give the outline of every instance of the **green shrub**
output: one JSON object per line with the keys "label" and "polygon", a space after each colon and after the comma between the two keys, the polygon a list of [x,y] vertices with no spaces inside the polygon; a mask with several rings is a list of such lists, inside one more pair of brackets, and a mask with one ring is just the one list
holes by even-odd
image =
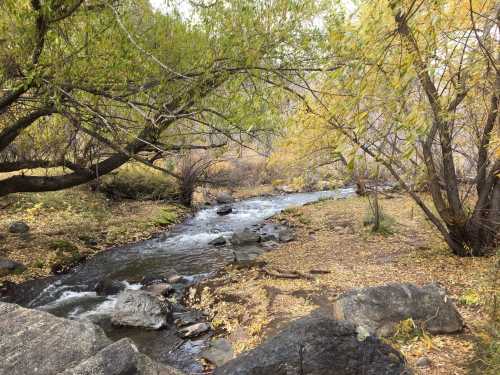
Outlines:
{"label": "green shrub", "polygon": [[154,223],[155,225],[162,226],[167,226],[176,222],[178,218],[178,216],[176,212],[168,209],[162,209],[159,215],[155,218]]}
{"label": "green shrub", "polygon": [[177,183],[173,178],[160,171],[155,170],[142,165],[130,164],[121,168],[116,172],[103,177],[100,182],[99,189],[108,196],[117,199],[153,200],[166,199],[170,199],[177,196]]}

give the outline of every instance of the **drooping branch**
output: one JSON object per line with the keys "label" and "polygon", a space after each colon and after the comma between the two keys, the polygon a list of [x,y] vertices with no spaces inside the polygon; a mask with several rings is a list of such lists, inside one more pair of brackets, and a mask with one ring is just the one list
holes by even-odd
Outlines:
{"label": "drooping branch", "polygon": [[37,120],[45,116],[51,115],[56,112],[56,108],[53,106],[48,106],[34,111],[22,117],[9,126],[2,130],[0,134],[0,152],[4,150],[8,146],[20,135],[22,131],[30,126]]}

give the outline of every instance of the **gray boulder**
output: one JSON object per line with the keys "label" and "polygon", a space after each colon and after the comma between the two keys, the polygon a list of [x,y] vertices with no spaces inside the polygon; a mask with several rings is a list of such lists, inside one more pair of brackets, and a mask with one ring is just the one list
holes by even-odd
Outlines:
{"label": "gray boulder", "polygon": [[262,247],[254,246],[244,246],[238,247],[233,250],[234,256],[234,264],[242,268],[247,267],[251,267],[259,265],[263,265],[266,263],[263,261],[259,262],[258,257],[266,251]]}
{"label": "gray boulder", "polygon": [[3,258],[0,258],[0,277],[8,275],[14,273],[23,272],[26,268],[26,266],[21,263],[7,259]]}
{"label": "gray boulder", "polygon": [[111,318],[111,322],[115,325],[141,327],[152,329],[159,329],[166,326],[168,321],[171,317],[172,313],[172,309],[170,303],[166,301],[162,301],[151,294],[147,292],[139,290],[125,290],[119,294]]}
{"label": "gray boulder", "polygon": [[128,338],[124,338],[106,347],[91,357],[72,368],[60,373],[60,375],[154,375],[181,375],[181,372],[171,367],[156,362],[139,352],[133,342]]}
{"label": "gray boulder", "polygon": [[248,229],[243,230],[245,231],[234,233],[231,239],[231,243],[236,246],[240,246],[251,245],[255,244],[259,242],[261,238],[259,234],[252,231]]}
{"label": "gray boulder", "polygon": [[42,375],[53,375],[72,367],[92,356],[111,343],[104,333],[102,329],[87,321],[76,321],[56,317],[46,312],[36,310],[26,309],[14,304],[0,303],[0,374],[19,375],[33,374]]}
{"label": "gray boulder", "polygon": [[348,320],[366,329],[369,333],[381,336],[387,336],[392,334],[396,325],[401,321],[410,318],[422,325],[424,329],[431,333],[451,333],[461,331],[463,327],[462,318],[442,287],[437,284],[430,284],[420,288],[412,284],[402,284],[397,283],[379,286],[352,290],[340,296],[334,303],[334,316],[340,320]]}
{"label": "gray boulder", "polygon": [[411,374],[405,366],[405,362],[401,354],[377,338],[369,336],[361,342],[358,338],[355,326],[349,322],[338,321],[317,315],[312,315],[293,322],[285,330],[258,347],[230,361],[215,370],[215,375],[355,375],[394,375]]}
{"label": "gray boulder", "polygon": [[27,375],[31,374],[46,375],[183,375],[180,371],[153,361],[148,357],[138,352],[136,347],[130,339],[126,338],[113,343],[107,338],[101,328],[87,321],[70,320],[56,317],[46,312],[36,310],[26,309],[14,304],[0,303],[0,370],[0,374],[11,375]]}
{"label": "gray boulder", "polygon": [[25,222],[21,221],[16,221],[18,222],[13,222],[9,225],[9,229],[8,227],[10,233],[15,233],[19,234],[26,233],[30,230],[30,228]]}
{"label": "gray boulder", "polygon": [[138,372],[137,355],[137,349],[130,339],[125,338],[107,346],[98,352],[93,356],[81,362],[76,366],[60,373],[60,375],[118,375],[135,374]]}
{"label": "gray boulder", "polygon": [[222,192],[216,195],[216,202],[220,204],[227,204],[235,202],[233,196],[228,192]]}

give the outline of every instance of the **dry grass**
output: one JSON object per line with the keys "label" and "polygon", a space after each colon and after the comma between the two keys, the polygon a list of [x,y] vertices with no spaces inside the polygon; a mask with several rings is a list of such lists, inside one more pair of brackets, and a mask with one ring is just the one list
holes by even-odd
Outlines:
{"label": "dry grass", "polygon": [[[0,278],[0,282],[8,280],[18,282],[28,279],[50,275],[52,265],[61,261],[61,247],[70,247],[83,256],[89,257],[98,252],[112,246],[133,242],[148,238],[160,231],[164,231],[171,222],[180,220],[187,214],[186,210],[174,204],[155,201],[140,202],[136,201],[112,201],[97,193],[93,193],[83,188],[77,188],[62,191],[38,194],[16,194],[0,200],[0,231],[3,237],[0,243],[0,256],[24,263],[28,267],[25,272]],[[31,229],[27,236],[8,233],[8,226],[12,221],[25,221]],[[93,245],[92,240],[98,243]]]}
{"label": "dry grass", "polygon": [[229,337],[238,352],[251,348],[292,320],[305,315],[318,308],[329,311],[333,301],[340,293],[353,288],[396,282],[409,282],[421,285],[432,282],[438,282],[445,286],[456,303],[468,327],[460,335],[442,335],[430,337],[409,337],[404,340],[391,340],[392,344],[402,350],[412,367],[418,358],[425,355],[431,359],[432,367],[428,369],[415,369],[416,374],[465,374],[476,356],[475,345],[476,339],[485,333],[482,328],[489,317],[487,308],[492,286],[492,268],[496,258],[458,258],[451,255],[435,232],[422,216],[411,200],[405,197],[381,200],[384,211],[395,219],[395,234],[388,236],[372,234],[362,223],[367,211],[368,201],[362,198],[323,202],[290,210],[275,219],[289,222],[296,227],[299,239],[263,256],[269,267],[306,272],[315,269],[327,270],[331,273],[319,275],[313,280],[296,280],[271,278],[257,269],[239,270],[229,267],[218,277],[200,288],[199,297],[193,304],[208,311],[221,334]]}

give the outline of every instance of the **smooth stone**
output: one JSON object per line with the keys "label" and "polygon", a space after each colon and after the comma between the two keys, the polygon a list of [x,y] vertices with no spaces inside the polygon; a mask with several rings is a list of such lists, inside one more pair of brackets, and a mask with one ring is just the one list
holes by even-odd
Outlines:
{"label": "smooth stone", "polygon": [[26,233],[30,230],[30,227],[25,222],[21,221],[16,221],[18,222],[13,222],[10,224],[8,229],[10,233],[15,233],[19,234]]}
{"label": "smooth stone", "polygon": [[206,323],[196,323],[182,328],[178,330],[179,335],[183,338],[190,338],[198,336],[209,331],[211,328],[210,324]]}

